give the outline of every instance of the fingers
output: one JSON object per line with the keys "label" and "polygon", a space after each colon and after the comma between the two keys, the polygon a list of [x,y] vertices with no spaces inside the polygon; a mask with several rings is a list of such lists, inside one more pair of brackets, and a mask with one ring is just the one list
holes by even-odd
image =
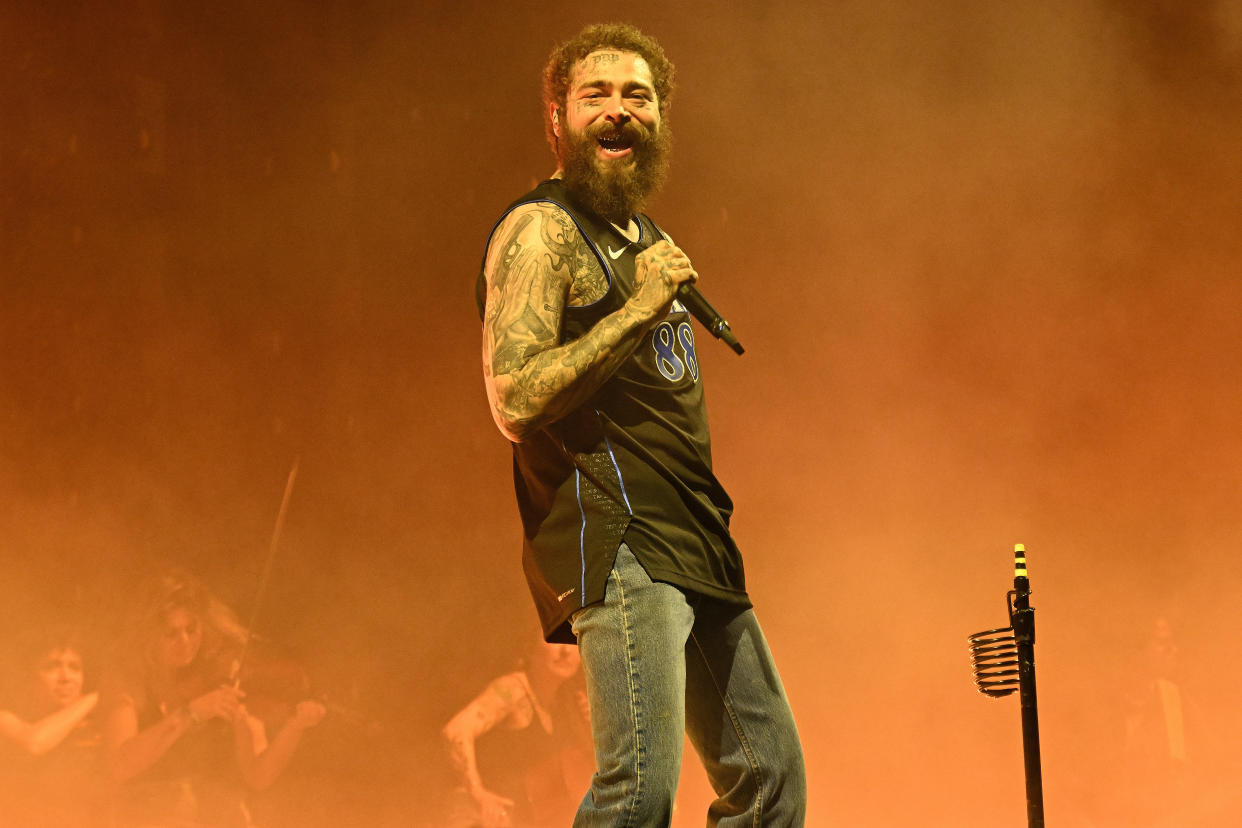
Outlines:
{"label": "fingers", "polygon": [[666,276],[674,283],[679,285],[687,282],[692,283],[697,281],[698,275],[687,258],[683,258],[670,260],[663,265],[662,269]]}
{"label": "fingers", "polygon": [[[640,272],[645,271],[649,274],[658,274],[659,278],[670,286],[677,287],[685,283],[697,282],[698,275],[689,258],[682,250],[663,240],[639,254],[635,261]],[[647,277],[640,280],[645,281],[651,277]]]}
{"label": "fingers", "polygon": [[224,685],[201,696],[189,704],[199,719],[219,718],[230,719],[235,718],[241,706],[241,699],[245,697],[245,692],[234,686]]}
{"label": "fingers", "polygon": [[241,707],[241,703],[239,698],[232,694],[219,694],[214,698],[213,710],[213,714],[224,719],[235,719]]}
{"label": "fingers", "polygon": [[657,242],[638,255],[638,259],[645,258],[664,267],[671,269],[688,269],[693,270],[690,260],[686,253],[666,240],[662,240]]}
{"label": "fingers", "polygon": [[636,256],[635,289],[627,304],[641,319],[650,322],[666,315],[679,289],[685,284],[697,281],[698,275],[688,257],[682,250],[666,240],[661,240]]}
{"label": "fingers", "polygon": [[323,704],[313,700],[307,700],[298,703],[295,710],[295,714],[298,721],[303,727],[313,727],[319,724],[326,715],[327,709]]}
{"label": "fingers", "polygon": [[241,705],[241,699],[245,697],[245,693],[236,687],[226,685],[213,692],[217,694],[216,698],[221,709],[229,713],[235,713]]}
{"label": "fingers", "polygon": [[511,824],[509,812],[514,806],[514,801],[508,798],[494,794],[486,791],[479,802],[484,824],[491,828],[508,828]]}
{"label": "fingers", "polygon": [[663,264],[663,269],[668,278],[676,284],[693,283],[697,281],[698,275],[688,257],[679,248],[673,248]]}

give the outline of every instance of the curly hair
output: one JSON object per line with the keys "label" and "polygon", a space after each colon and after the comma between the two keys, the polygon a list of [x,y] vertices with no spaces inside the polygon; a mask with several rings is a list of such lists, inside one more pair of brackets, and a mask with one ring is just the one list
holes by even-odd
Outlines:
{"label": "curly hair", "polygon": [[[94,655],[93,640],[85,634],[82,628],[74,624],[57,621],[49,624],[39,624],[18,632],[6,648],[0,663],[5,667],[0,672],[0,709],[10,704],[16,709],[30,713],[37,713],[41,706],[40,702],[31,697],[33,688],[29,686],[45,657],[58,651],[71,651],[77,654],[83,663],[84,672],[89,672],[91,667],[90,658]],[[88,674],[86,684],[90,686],[96,676]]]}
{"label": "curly hair", "polygon": [[618,23],[591,24],[574,37],[560,44],[552,51],[543,70],[542,95],[546,137],[555,155],[559,149],[550,114],[550,105],[554,103],[559,111],[565,108],[572,72],[577,63],[593,52],[603,49],[613,49],[636,54],[643,58],[651,69],[658,106],[662,117],[666,115],[674,86],[674,67],[657,41],[630,24]]}

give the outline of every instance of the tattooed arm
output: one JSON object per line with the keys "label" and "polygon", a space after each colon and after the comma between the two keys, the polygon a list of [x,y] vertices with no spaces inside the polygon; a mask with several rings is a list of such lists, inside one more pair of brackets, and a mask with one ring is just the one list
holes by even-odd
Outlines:
{"label": "tattooed arm", "polygon": [[565,306],[574,300],[591,301],[602,295],[603,285],[593,253],[563,209],[548,203],[535,203],[513,210],[498,228],[489,247],[485,267],[487,294],[484,322],[483,367],[492,414],[500,430],[513,442],[520,442],[540,428],[563,417],[590,397],[634,351],[648,330],[666,315],[679,286],[698,277],[682,250],[662,240],[636,257],[635,291],[622,308],[602,319],[582,337],[566,343],[560,337]]}
{"label": "tattooed arm", "polygon": [[476,741],[497,726],[506,725],[514,729],[520,729],[529,725],[535,713],[525,688],[525,679],[516,673],[496,678],[483,692],[460,711],[443,727],[441,733],[448,750],[450,759],[465,789],[476,804],[485,825],[507,824],[507,811],[514,807],[514,801],[491,791],[480,775],[477,760]]}

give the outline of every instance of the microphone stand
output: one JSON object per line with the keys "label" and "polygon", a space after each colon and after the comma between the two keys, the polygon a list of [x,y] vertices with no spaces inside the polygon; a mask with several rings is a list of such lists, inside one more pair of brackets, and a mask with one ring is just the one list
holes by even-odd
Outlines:
{"label": "microphone stand", "polygon": [[1044,828],[1042,777],[1034,655],[1035,633],[1034,611],[1028,602],[1031,592],[1027,573],[1024,546],[1019,543],[1015,548],[1015,572],[1013,597],[1010,616],[1018,655],[1019,687],[1023,741],[1028,823],[1031,828]]}
{"label": "microphone stand", "polygon": [[1017,692],[1020,698],[1027,807],[1028,828],[1044,828],[1043,794],[1034,657],[1035,630],[1034,611],[1029,602],[1031,592],[1027,570],[1025,547],[1019,543],[1015,548],[1015,566],[1014,589],[1007,594],[1007,605],[1010,627],[984,631],[970,636],[972,659],[976,685],[980,692],[995,699]]}

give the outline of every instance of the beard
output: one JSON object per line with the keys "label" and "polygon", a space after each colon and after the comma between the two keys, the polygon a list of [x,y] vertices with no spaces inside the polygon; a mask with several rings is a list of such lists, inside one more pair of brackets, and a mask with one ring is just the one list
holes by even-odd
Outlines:
{"label": "beard", "polygon": [[[671,147],[671,134],[666,123],[661,123],[654,132],[633,119],[618,128],[608,123],[594,125],[581,132],[566,130],[561,145],[560,160],[565,183],[571,194],[584,206],[614,223],[625,226],[663,182],[667,172]],[[601,159],[598,154],[600,138],[621,140],[632,148],[632,154],[624,159]]]}

